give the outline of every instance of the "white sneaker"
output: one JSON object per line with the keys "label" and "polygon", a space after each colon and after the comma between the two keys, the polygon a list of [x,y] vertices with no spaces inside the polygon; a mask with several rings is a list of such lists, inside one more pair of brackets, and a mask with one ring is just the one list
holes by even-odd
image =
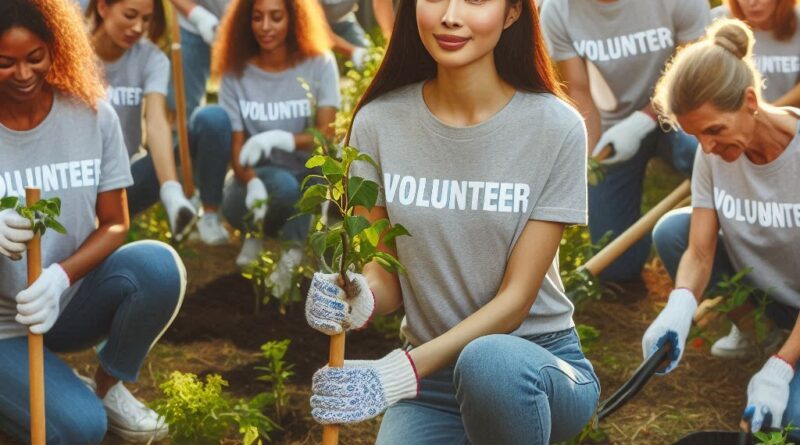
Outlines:
{"label": "white sneaker", "polygon": [[751,336],[740,331],[733,323],[730,332],[728,335],[717,340],[711,347],[711,355],[723,358],[746,358],[756,353],[755,345]]}
{"label": "white sneaker", "polygon": [[291,285],[295,268],[299,265],[303,257],[303,251],[299,248],[295,247],[289,249],[283,253],[275,268],[269,276],[266,283],[271,286],[271,293],[274,297],[279,298],[287,293]]}
{"label": "white sneaker", "polygon": [[241,250],[236,259],[236,264],[241,268],[246,267],[258,258],[263,246],[262,239],[252,237],[244,239]]}
{"label": "white sneaker", "polygon": [[122,383],[118,383],[111,387],[102,401],[108,417],[108,429],[127,441],[137,443],[144,443],[161,440],[168,435],[169,430],[164,418],[135,398]]}
{"label": "white sneaker", "polygon": [[212,213],[204,213],[202,217],[198,221],[197,225],[201,240],[207,245],[212,246],[225,245],[229,243],[229,236],[222,224],[218,212],[214,212]]}

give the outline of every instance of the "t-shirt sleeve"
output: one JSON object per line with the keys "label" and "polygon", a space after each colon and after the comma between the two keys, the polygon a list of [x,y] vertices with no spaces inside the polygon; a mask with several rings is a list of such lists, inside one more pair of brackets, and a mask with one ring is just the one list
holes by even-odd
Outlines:
{"label": "t-shirt sleeve", "polygon": [[244,131],[243,121],[239,109],[238,102],[239,98],[237,96],[235,86],[236,80],[232,74],[226,74],[222,79],[219,91],[219,104],[227,113],[231,121],[232,131]]}
{"label": "t-shirt sleeve", "polygon": [[145,71],[144,94],[155,93],[161,94],[166,96],[167,94],[170,78],[170,64],[169,60],[163,52],[153,45],[149,49],[149,55],[146,60]]}
{"label": "t-shirt sleeve", "polygon": [[334,58],[331,54],[327,54],[321,58],[318,82],[318,90],[316,93],[317,107],[332,107],[339,109],[341,105],[341,101],[339,89],[339,75],[337,66]]}
{"label": "t-shirt sleeve", "polygon": [[98,193],[127,187],[133,184],[129,161],[128,153],[126,149],[122,132],[118,118],[112,107],[106,101],[99,101],[98,106],[98,117],[102,141],[102,154],[100,170],[100,177],[98,183]]}
{"label": "t-shirt sleeve", "polygon": [[724,4],[719,6],[712,9],[710,17],[712,21],[722,18],[726,18],[730,17],[729,10]]}
{"label": "t-shirt sleeve", "polygon": [[565,22],[564,10],[561,1],[549,0],[543,3],[541,11],[541,20],[543,33],[548,51],[552,59],[556,61],[561,61],[573,58],[579,56],[572,44],[569,35],[568,28]]}
{"label": "t-shirt sleeve", "polygon": [[[380,157],[376,139],[369,123],[370,119],[367,115],[369,110],[365,107],[360,110],[355,116],[350,139],[350,145],[358,149],[360,153],[364,153],[368,155],[380,166]],[[380,187],[376,206],[385,206],[385,195],[381,169],[377,169],[371,163],[364,161],[355,161],[351,166],[351,177],[356,176],[378,183]]]}
{"label": "t-shirt sleeve", "polygon": [[587,188],[586,151],[587,139],[585,126],[581,120],[569,131],[563,142],[543,190],[532,211],[530,219],[558,222],[569,224],[586,224],[588,219],[587,214]]}
{"label": "t-shirt sleeve", "polygon": [[710,10],[707,0],[682,0],[676,3],[676,7],[673,13],[675,17],[675,24],[677,44],[689,42],[693,41],[703,36],[706,28],[710,22]]}
{"label": "t-shirt sleeve", "polygon": [[697,208],[705,208],[714,209],[713,194],[713,180],[709,161],[701,148],[698,147],[695,158],[692,174],[691,192],[692,198],[692,207]]}

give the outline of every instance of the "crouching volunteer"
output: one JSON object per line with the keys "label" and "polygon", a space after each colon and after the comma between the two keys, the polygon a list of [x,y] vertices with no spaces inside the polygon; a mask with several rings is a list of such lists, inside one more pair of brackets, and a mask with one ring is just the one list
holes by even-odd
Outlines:
{"label": "crouching volunteer", "polygon": [[780,328],[793,329],[788,339],[751,379],[747,388],[747,408],[744,416],[752,421],[752,430],[800,423],[800,379],[795,372],[800,354],[800,324],[797,317],[800,304],[800,206],[797,193],[800,185],[800,110],[774,107],[762,100],[760,77],[752,63],[753,34],[743,23],[736,20],[723,20],[714,24],[703,41],[689,46],[679,54],[657,86],[656,102],[668,120],[699,139],[702,148],[696,155],[692,185],[692,210],[682,209],[666,215],[657,225],[654,238],[658,252],[675,281],[676,289],[671,292],[668,303],[645,333],[642,341],[644,355],[649,357],[663,342],[673,343],[673,358],[666,372],[676,368],[683,352],[697,301],[709,284],[745,268],[753,268],[748,278],[754,286],[768,293],[770,300],[766,313]]}
{"label": "crouching volunteer", "polygon": [[564,294],[555,258],[564,225],[586,223],[586,135],[580,114],[563,102],[543,41],[533,0],[504,0],[489,2],[401,0],[396,23],[384,62],[359,105],[351,131],[350,143],[375,158],[381,169],[357,162],[354,173],[383,184],[378,204],[371,212],[358,212],[372,221],[385,217],[408,228],[412,236],[397,239],[396,255],[408,270],[406,275],[387,273],[376,263],[367,264],[363,275],[354,275],[359,295],[346,303],[333,275],[314,274],[306,305],[307,320],[314,329],[330,334],[365,326],[374,314],[386,314],[403,305],[406,316],[403,331],[411,348],[393,350],[379,360],[347,362],[344,368],[322,368],[313,375],[312,415],[320,423],[355,423],[384,413],[377,444],[544,444],[567,440],[577,434],[591,417],[599,396],[599,383],[590,362],[583,356],[572,318],[573,307]]}
{"label": "crouching volunteer", "polygon": [[[116,113],[103,99],[102,79],[77,10],[66,0],[3,0],[0,9],[0,196],[24,196],[23,186],[41,187],[43,198],[60,197],[62,204],[60,220],[68,233],[64,236],[49,230],[42,239],[42,274],[30,287],[26,287],[25,242],[33,238],[30,223],[10,209],[0,211],[0,394],[0,427],[23,442],[29,438],[29,396],[26,331],[44,335],[47,444],[100,444],[108,429],[129,441],[143,442],[164,437],[168,430],[162,419],[132,396],[122,382],[135,382],[144,358],[178,313],[185,287],[185,270],[176,252],[162,242],[142,242],[123,245],[129,224],[125,188],[132,184],[127,154]],[[97,353],[99,363],[94,378],[80,377],[54,353],[88,349],[106,339]]]}

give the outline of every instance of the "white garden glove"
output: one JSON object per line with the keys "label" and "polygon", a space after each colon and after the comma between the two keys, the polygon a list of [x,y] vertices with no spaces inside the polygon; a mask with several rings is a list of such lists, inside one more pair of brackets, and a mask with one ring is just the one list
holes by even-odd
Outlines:
{"label": "white garden glove", "polygon": [[17,313],[15,320],[21,324],[28,325],[33,334],[44,334],[53,326],[59,316],[60,306],[60,298],[63,293],[70,285],[69,277],[58,263],[54,263],[46,268],[31,286],[17,294],[15,298],[17,305]]}
{"label": "white garden glove", "polygon": [[360,274],[348,272],[349,279],[354,282],[357,289],[356,296],[348,300],[344,291],[337,284],[338,274],[324,274],[317,272],[313,277],[307,297],[305,310],[307,321],[311,327],[328,335],[335,335],[347,330],[356,330],[365,328],[371,319],[375,308],[375,300],[365,277]]}
{"label": "white garden glove", "polygon": [[751,430],[756,433],[760,430],[767,417],[771,416],[770,428],[780,428],[783,416],[788,402],[790,391],[790,383],[793,378],[795,371],[791,365],[777,356],[771,356],[761,370],[752,377],[747,387],[748,400],[747,407],[752,411]]}
{"label": "white garden glove", "polygon": [[187,17],[188,21],[196,28],[205,42],[210,46],[213,44],[219,23],[219,19],[212,13],[205,8],[199,5],[197,5],[191,9]]}
{"label": "white garden glove", "polygon": [[239,154],[239,163],[243,166],[255,167],[263,159],[269,159],[272,151],[275,148],[289,152],[295,151],[295,143],[293,134],[282,130],[269,130],[250,137],[243,146]]}
{"label": "white garden glove", "polygon": [[360,422],[377,416],[399,400],[417,397],[418,381],[414,364],[407,352],[397,349],[379,360],[361,361],[345,361],[344,367],[340,368],[323,367],[314,374],[312,381],[312,395],[311,399],[312,417],[320,424],[346,424]]}
{"label": "white garden glove", "polygon": [[607,145],[612,145],[614,150],[612,155],[600,161],[602,164],[613,164],[623,162],[633,157],[638,150],[644,137],[656,128],[656,121],[642,111],[635,111],[629,116],[616,124],[603,133],[600,139],[592,152],[593,157],[598,156]]}
{"label": "white garden glove", "polygon": [[264,184],[257,176],[247,182],[247,191],[245,199],[245,204],[248,210],[252,211],[254,215],[254,221],[257,222],[263,221],[267,211],[267,206],[266,202],[257,208],[254,208],[256,202],[261,201],[266,201],[268,197],[268,193]]}
{"label": "white garden glove", "polygon": [[356,47],[352,52],[351,57],[351,61],[355,69],[359,71],[362,70],[368,54],[368,49],[361,47]]}
{"label": "white garden glove", "polygon": [[160,188],[160,198],[166,211],[170,228],[174,238],[178,242],[182,241],[185,237],[192,229],[197,219],[197,212],[194,207],[184,195],[181,184],[174,180],[170,180],[164,182]]}
{"label": "white garden glove", "polygon": [[19,215],[15,209],[5,209],[0,212],[0,254],[1,254],[15,261],[21,259],[26,249],[26,243],[34,237],[31,221]]}
{"label": "white garden glove", "polygon": [[292,284],[292,279],[296,268],[301,262],[304,254],[300,248],[295,247],[287,250],[282,254],[274,269],[267,278],[267,283],[270,287],[272,297],[279,298],[285,295],[289,290]]}
{"label": "white garden glove", "polygon": [[644,358],[648,358],[654,353],[667,341],[672,342],[671,360],[667,368],[658,374],[665,374],[671,372],[678,364],[684,351],[686,341],[692,322],[694,313],[697,308],[697,302],[691,291],[685,288],[679,288],[672,291],[669,296],[668,303],[646,331],[642,340],[642,346]]}

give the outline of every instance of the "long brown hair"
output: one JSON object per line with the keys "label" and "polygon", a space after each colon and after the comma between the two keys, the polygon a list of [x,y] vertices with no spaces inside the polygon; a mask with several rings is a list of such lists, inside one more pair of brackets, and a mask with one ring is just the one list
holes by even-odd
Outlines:
{"label": "long brown hair", "polygon": [[[532,0],[504,0],[511,4],[521,3],[521,13],[516,22],[504,30],[494,50],[495,65],[499,76],[518,90],[540,93],[550,93],[564,98],[562,88],[558,81],[550,58],[547,52],[539,21],[538,9]],[[435,61],[423,45],[417,26],[415,0],[400,0],[393,31],[383,60],[372,81],[354,110],[354,115],[365,105],[382,95],[401,87],[435,77],[437,66]]]}
{"label": "long brown hair", "polygon": [[84,29],[84,25],[77,7],[72,0],[1,0],[0,5],[0,36],[13,27],[21,27],[36,35],[47,44],[51,55],[52,64],[45,80],[53,88],[78,100],[92,109],[96,109],[96,102],[105,97],[103,77],[98,66],[95,62],[95,56]]}
{"label": "long brown hair", "polygon": [[[153,0],[153,17],[148,30],[148,37],[153,42],[157,42],[164,34],[166,30],[166,18],[162,0]],[[93,32],[99,28],[102,24],[103,20],[98,11],[98,4],[100,0],[90,0],[85,11],[85,16],[91,21],[91,31]],[[109,7],[122,0],[104,0]],[[177,24],[172,25],[177,27]]]}
{"label": "long brown hair", "polygon": [[[799,1],[795,0],[776,0],[776,4],[774,14],[774,25],[773,34],[776,40],[788,40],[793,37],[797,29],[797,17],[795,11],[795,7]],[[747,23],[746,17],[739,4],[739,0],[724,0],[734,17]]]}
{"label": "long brown hair", "polygon": [[[240,76],[248,61],[259,53],[260,48],[252,31],[252,12],[255,0],[233,0],[223,18],[218,31],[217,40],[213,46],[212,71],[216,77],[230,72]],[[328,26],[323,12],[317,0],[284,0],[289,22],[289,28],[286,41],[290,62],[295,64],[307,58],[323,54],[332,47],[332,42],[326,31]]]}

